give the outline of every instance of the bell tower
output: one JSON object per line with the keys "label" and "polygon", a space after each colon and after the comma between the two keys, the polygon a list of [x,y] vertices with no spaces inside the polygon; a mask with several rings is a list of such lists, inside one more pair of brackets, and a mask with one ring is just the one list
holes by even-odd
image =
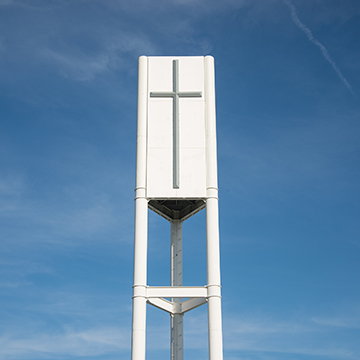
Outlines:
{"label": "bell tower", "polygon": [[[137,146],[136,182],[135,195],[135,228],[132,345],[132,360],[145,360],[146,320],[146,306],[149,304],[169,313],[171,317],[171,360],[183,360],[183,321],[185,313],[207,303],[208,311],[209,360],[223,360],[222,337],[219,232],[217,166],[214,62],[213,57],[152,57],[140,56],[139,60],[138,89]],[[185,220],[204,208],[206,212],[207,285],[190,287],[183,285],[182,238],[182,225]],[[148,208],[170,221],[170,256],[171,260],[170,279],[170,286],[147,286],[147,254]]]}

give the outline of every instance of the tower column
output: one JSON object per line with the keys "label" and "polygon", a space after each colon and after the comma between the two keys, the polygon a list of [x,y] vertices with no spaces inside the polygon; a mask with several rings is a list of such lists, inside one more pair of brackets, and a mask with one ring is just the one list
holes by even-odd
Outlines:
{"label": "tower column", "polygon": [[135,225],[134,248],[134,265],[133,306],[132,329],[132,360],[145,360],[146,348],[146,303],[147,267],[148,220],[148,201],[146,197],[146,177],[147,161],[146,157],[147,135],[147,60],[145,56],[141,56],[139,60],[138,97],[137,132],[137,149],[136,172],[135,207]]}
{"label": "tower column", "polygon": [[220,262],[219,241],[218,208],[218,198],[208,198],[206,206],[206,222],[207,244],[207,270],[208,286],[208,325],[209,347],[209,360],[223,360],[222,328],[221,301]]}
{"label": "tower column", "polygon": [[[171,220],[170,225],[171,223],[171,286],[183,286],[183,267],[182,244],[182,220]],[[171,316],[171,360],[183,360],[183,314],[176,314]],[[171,301],[175,303],[181,303],[183,299],[181,298],[172,298]]]}
{"label": "tower column", "polygon": [[134,274],[133,297],[132,339],[132,360],[145,360],[146,336],[146,293],[147,271],[147,239],[148,217],[148,201],[144,198],[137,198],[135,201],[135,235],[134,258]]}
{"label": "tower column", "polygon": [[206,212],[207,259],[208,303],[208,324],[209,346],[209,360],[223,360],[221,301],[220,259],[219,238],[219,223],[218,200],[217,165],[216,123],[214,60],[212,56],[206,56],[204,64],[206,103],[205,101],[206,113],[206,155],[207,189]]}

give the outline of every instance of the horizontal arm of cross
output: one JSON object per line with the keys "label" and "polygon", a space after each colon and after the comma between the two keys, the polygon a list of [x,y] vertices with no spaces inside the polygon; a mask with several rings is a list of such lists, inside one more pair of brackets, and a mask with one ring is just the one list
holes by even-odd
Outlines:
{"label": "horizontal arm of cross", "polygon": [[177,93],[179,97],[200,97],[202,96],[202,92],[179,92]]}
{"label": "horizontal arm of cross", "polygon": [[178,95],[180,97],[202,97],[202,92],[162,92],[150,92],[150,97],[173,97],[176,95]]}
{"label": "horizontal arm of cross", "polygon": [[150,92],[150,97],[173,97],[177,94],[174,92]]}

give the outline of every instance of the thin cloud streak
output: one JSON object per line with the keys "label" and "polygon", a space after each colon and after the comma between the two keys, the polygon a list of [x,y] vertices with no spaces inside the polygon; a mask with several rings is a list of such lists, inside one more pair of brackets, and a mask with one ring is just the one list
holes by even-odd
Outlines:
{"label": "thin cloud streak", "polygon": [[[75,48],[71,49],[74,54],[57,50],[53,50],[48,48],[39,51],[40,57],[47,62],[57,65],[60,69],[63,76],[77,81],[81,81],[85,82],[94,80],[97,76],[103,73],[115,70],[122,67],[127,66],[126,57],[136,58],[140,54],[144,53],[149,54],[153,54],[157,52],[157,48],[143,33],[142,35],[120,33],[116,35],[120,38],[111,41],[103,40],[109,44],[95,56],[89,54],[87,49]],[[80,51],[82,55],[77,54]]]}
{"label": "thin cloud streak", "polygon": [[25,359],[35,355],[38,358],[48,358],[53,355],[81,357],[86,356],[107,355],[129,350],[129,340],[128,328],[110,327],[98,328],[81,331],[73,331],[69,330],[61,334],[54,335],[45,333],[39,334],[35,337],[16,338],[6,335],[0,338],[0,346],[1,344],[0,356],[9,359]]}
{"label": "thin cloud streak", "polygon": [[340,79],[343,83],[350,91],[354,95],[355,95],[349,83],[343,75],[333,59],[331,58],[329,53],[325,46],[320,43],[313,35],[311,31],[299,18],[297,14],[297,11],[291,0],[283,0],[285,4],[289,7],[291,14],[292,20],[297,27],[304,32],[309,41],[318,47],[321,51],[324,57],[330,64],[337,74]]}
{"label": "thin cloud streak", "polygon": [[[240,320],[236,318],[228,319],[224,318],[224,330],[225,348],[231,352],[250,352],[255,355],[264,352],[268,353],[269,359],[274,359],[278,358],[278,354],[294,354],[318,356],[323,356],[331,358],[354,359],[359,359],[357,347],[349,347],[349,344],[339,336],[330,347],[325,340],[330,334],[334,334],[334,329],[332,324],[327,324],[327,319],[323,318],[321,323],[312,319],[282,320],[265,317],[257,318],[247,318],[244,316]],[[319,339],[316,342],[312,341],[313,338]],[[300,341],[301,347],[297,342]]]}
{"label": "thin cloud streak", "polygon": [[352,315],[352,317],[349,316],[345,317],[331,317],[327,318],[319,317],[315,317],[311,319],[313,323],[329,327],[331,327],[349,329],[360,329],[360,317],[357,315]]}
{"label": "thin cloud streak", "polygon": [[102,56],[92,59],[82,60],[78,58],[73,57],[64,55],[50,50],[43,51],[43,55],[61,66],[61,69],[67,69],[63,71],[63,76],[73,78],[76,80],[82,81],[86,81],[93,80],[96,75],[109,69],[108,68],[109,59],[106,55]]}

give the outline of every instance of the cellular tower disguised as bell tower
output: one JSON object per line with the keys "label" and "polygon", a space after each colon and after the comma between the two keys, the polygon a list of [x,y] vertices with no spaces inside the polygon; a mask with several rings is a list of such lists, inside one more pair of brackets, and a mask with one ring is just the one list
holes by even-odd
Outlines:
{"label": "cellular tower disguised as bell tower", "polygon": [[[214,61],[212,56],[200,57],[152,57],[140,56],[139,61],[138,86],[137,153],[135,201],[135,237],[132,334],[132,360],[146,360],[146,305],[150,304],[169,313],[171,317],[171,360],[183,360],[183,318],[185,313],[203,304],[208,305],[209,360],[223,360],[222,334],[219,235],[217,164],[215,98]],[[183,286],[182,275],[182,222],[203,209],[206,210],[207,286]],[[170,221],[170,250],[171,264],[170,275],[171,281],[170,286],[147,286],[147,260],[148,208]]]}

